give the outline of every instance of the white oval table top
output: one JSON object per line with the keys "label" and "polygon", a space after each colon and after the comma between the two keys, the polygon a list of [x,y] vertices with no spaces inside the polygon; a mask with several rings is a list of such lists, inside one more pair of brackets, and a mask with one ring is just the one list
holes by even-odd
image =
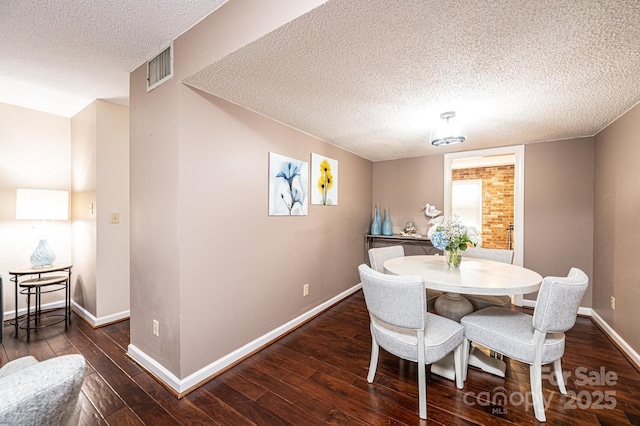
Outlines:
{"label": "white oval table top", "polygon": [[538,273],[519,266],[493,261],[467,257],[463,257],[459,268],[449,268],[444,256],[419,255],[393,258],[384,262],[384,268],[387,273],[398,275],[415,275],[424,277],[426,288],[452,293],[494,295],[509,295],[537,292],[543,279]]}

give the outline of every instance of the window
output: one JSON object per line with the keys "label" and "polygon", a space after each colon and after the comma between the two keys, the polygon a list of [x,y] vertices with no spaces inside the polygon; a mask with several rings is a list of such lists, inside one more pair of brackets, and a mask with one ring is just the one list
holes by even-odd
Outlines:
{"label": "window", "polygon": [[452,213],[458,215],[462,223],[467,226],[474,226],[479,234],[482,229],[482,179],[474,179],[472,180],[460,180],[452,182]]}

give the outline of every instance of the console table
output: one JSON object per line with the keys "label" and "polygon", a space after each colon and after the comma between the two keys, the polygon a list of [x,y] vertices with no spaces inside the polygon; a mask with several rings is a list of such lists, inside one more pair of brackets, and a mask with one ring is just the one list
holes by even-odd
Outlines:
{"label": "console table", "polygon": [[424,254],[431,255],[441,253],[441,250],[436,249],[428,238],[424,237],[416,238],[418,237],[406,237],[399,234],[390,236],[378,235],[369,235],[371,234],[365,236],[364,260],[367,265],[370,265],[368,257],[368,253],[369,249],[376,247],[376,243],[381,243],[418,246],[424,251]]}
{"label": "console table", "polygon": [[[14,269],[9,271],[10,279],[15,285],[15,314],[14,325],[17,338],[19,328],[26,329],[28,338],[32,329],[36,329],[64,322],[68,326],[71,314],[71,274],[72,264],[55,264],[50,266],[37,268],[29,267]],[[64,313],[42,315],[41,304],[41,297],[43,293],[55,292],[61,290],[65,291]],[[25,325],[20,325],[20,321],[18,305],[18,294],[27,295],[27,312],[23,321]],[[58,321],[48,321],[44,325],[41,320],[55,317],[62,317]],[[31,315],[31,301],[32,295],[35,300],[34,311]],[[56,272],[63,273],[59,275],[51,275]],[[30,324],[33,319],[33,325]]]}

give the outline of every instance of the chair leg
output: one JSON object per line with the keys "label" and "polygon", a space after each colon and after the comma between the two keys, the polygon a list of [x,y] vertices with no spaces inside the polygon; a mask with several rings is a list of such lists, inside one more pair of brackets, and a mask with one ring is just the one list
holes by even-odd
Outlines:
{"label": "chair leg", "polygon": [[537,420],[541,422],[545,422],[546,420],[545,411],[543,403],[542,387],[541,366],[540,364],[534,364],[530,366],[530,383],[532,394],[534,413]]}
{"label": "chair leg", "polygon": [[464,353],[465,347],[464,341],[454,349],[454,361],[455,371],[456,385],[458,389],[462,389],[464,386],[464,380],[466,379],[464,370],[465,364],[465,357]]}
{"label": "chair leg", "polygon": [[422,420],[427,418],[427,412],[426,395],[427,391],[426,386],[426,371],[425,356],[424,331],[417,331],[418,343],[418,362],[417,366],[418,372],[419,401],[419,416]]}
{"label": "chair leg", "polygon": [[470,342],[466,337],[463,341],[462,346],[463,344],[462,353],[463,357],[462,376],[462,381],[465,382],[467,378],[470,350]]}
{"label": "chair leg", "polygon": [[557,383],[560,391],[563,395],[566,395],[567,393],[564,381],[564,378],[561,363],[561,359],[557,359],[559,360],[554,361],[554,368],[556,376]]}
{"label": "chair leg", "polygon": [[374,380],[377,366],[379,351],[379,345],[378,345],[372,330],[371,335],[372,340],[371,355],[368,375],[366,380],[371,384]]}
{"label": "chair leg", "polygon": [[545,410],[542,391],[542,379],[541,362],[543,345],[545,340],[546,334],[536,329],[533,337],[533,341],[536,352],[535,361],[530,367],[530,383],[532,395],[535,416],[538,421],[542,422],[546,422]]}

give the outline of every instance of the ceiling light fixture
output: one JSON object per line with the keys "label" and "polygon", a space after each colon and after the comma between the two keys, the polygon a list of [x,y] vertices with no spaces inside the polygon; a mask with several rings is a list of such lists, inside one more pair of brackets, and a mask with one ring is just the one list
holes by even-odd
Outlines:
{"label": "ceiling light fixture", "polygon": [[454,118],[456,114],[452,111],[440,113],[440,119],[445,120],[445,123],[431,131],[431,143],[433,146],[450,145],[461,143],[466,140],[466,136],[463,130],[450,121],[450,120]]}

